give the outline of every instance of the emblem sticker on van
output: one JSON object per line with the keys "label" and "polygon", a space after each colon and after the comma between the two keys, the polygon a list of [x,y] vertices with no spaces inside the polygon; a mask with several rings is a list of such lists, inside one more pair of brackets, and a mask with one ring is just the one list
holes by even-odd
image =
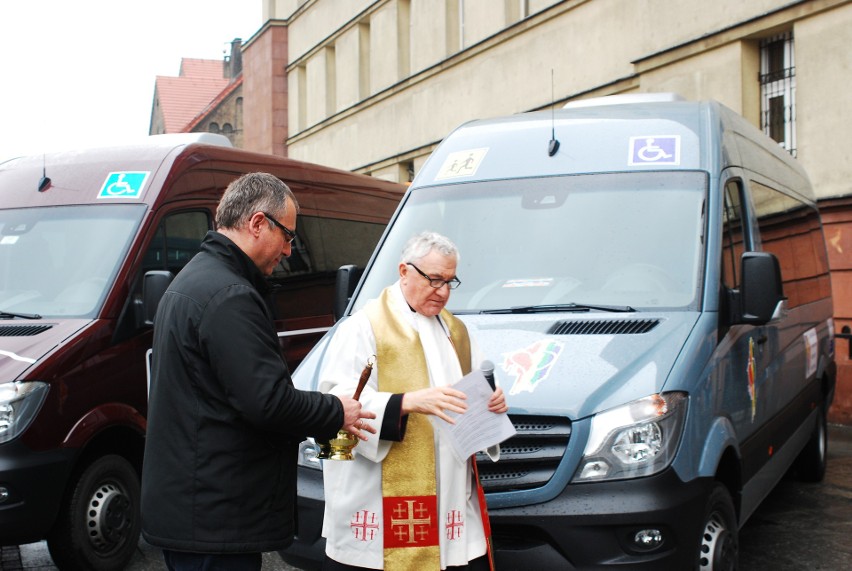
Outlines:
{"label": "emblem sticker on van", "polygon": [[629,153],[628,162],[629,166],[646,165],[662,165],[675,166],[680,164],[680,136],[675,135],[671,136],[649,136],[629,137]]}
{"label": "emblem sticker on van", "polygon": [[805,380],[810,378],[817,372],[818,356],[817,345],[818,337],[815,329],[811,328],[803,333],[803,339],[805,347],[806,365],[806,369]]}
{"label": "emblem sticker on van", "polygon": [[513,353],[504,354],[504,359],[502,365],[503,370],[509,374],[517,377],[509,391],[510,396],[523,392],[528,392],[532,393],[539,384],[548,377],[559,357],[564,346],[561,342],[545,339],[534,343]]}
{"label": "emblem sticker on van", "polygon": [[99,199],[108,198],[139,198],[145,183],[150,173],[147,171],[139,172],[113,172],[109,173],[97,197]]}
{"label": "emblem sticker on van", "polygon": [[450,153],[445,160],[436,176],[436,180],[459,177],[471,176],[475,174],[488,150],[488,148],[477,148],[468,150]]}
{"label": "emblem sticker on van", "polygon": [[756,415],[757,396],[756,375],[756,363],[754,353],[754,339],[749,337],[749,355],[747,365],[748,392],[751,403],[751,420],[753,423]]}

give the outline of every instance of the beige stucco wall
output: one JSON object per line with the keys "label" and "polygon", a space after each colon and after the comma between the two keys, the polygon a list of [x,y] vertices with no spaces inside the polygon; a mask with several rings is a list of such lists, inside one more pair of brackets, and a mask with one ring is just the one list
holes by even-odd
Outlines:
{"label": "beige stucco wall", "polygon": [[852,192],[852,73],[852,3],[834,9],[829,15],[821,14],[798,21],[794,28],[797,75],[797,102],[798,158],[808,171],[819,197],[849,196]]}
{"label": "beige stucco wall", "polygon": [[[379,0],[309,0],[291,14],[288,79],[290,84],[289,156],[394,178],[402,171],[397,164],[412,160],[418,170],[430,151],[451,130],[469,120],[549,107],[552,90],[557,101],[622,92],[676,91],[688,98],[715,98],[759,124],[759,39],[786,29],[794,30],[797,80],[797,149],[821,196],[849,194],[852,104],[844,85],[849,83],[852,58],[852,4],[844,0],[816,0],[792,3],[785,0],[721,0],[717,2],[653,0],[534,0],[529,3],[531,16],[514,22],[516,1],[512,0]],[[335,91],[328,106],[326,45],[334,45]],[[400,50],[400,22],[406,22],[406,11],[411,23],[408,54]],[[358,21],[369,28],[369,55],[360,52]],[[464,30],[463,49],[452,53],[453,34]],[[369,77],[365,91],[360,66],[368,67]]]}

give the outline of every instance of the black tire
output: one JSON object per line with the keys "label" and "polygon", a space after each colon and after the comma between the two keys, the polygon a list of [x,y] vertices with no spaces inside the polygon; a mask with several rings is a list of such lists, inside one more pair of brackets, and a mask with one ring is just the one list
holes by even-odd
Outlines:
{"label": "black tire", "polygon": [[61,571],[117,571],[125,568],[138,545],[141,525],[140,506],[140,482],[136,471],[126,459],[117,455],[109,455],[96,459],[78,474],[61,506],[57,521],[47,538],[48,549],[55,564]]}
{"label": "black tire", "polygon": [[796,475],[799,480],[805,482],[821,482],[826,474],[828,438],[826,414],[824,408],[819,406],[817,422],[809,441],[800,453],[795,462]]}
{"label": "black tire", "polygon": [[736,571],[738,563],[738,530],[734,506],[729,492],[724,485],[717,482],[708,498],[705,510],[704,521],[699,539],[696,566],[697,571]]}

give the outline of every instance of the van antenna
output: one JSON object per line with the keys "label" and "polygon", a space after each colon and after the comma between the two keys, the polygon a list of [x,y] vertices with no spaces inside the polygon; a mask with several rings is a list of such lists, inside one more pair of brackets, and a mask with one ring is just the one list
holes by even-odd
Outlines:
{"label": "van antenna", "polygon": [[51,179],[46,176],[46,160],[43,152],[43,175],[40,180],[38,184],[38,191],[41,192],[45,191],[51,184]]}
{"label": "van antenna", "polygon": [[548,155],[552,157],[556,154],[560,146],[560,142],[555,137],[555,117],[554,106],[555,102],[554,89],[554,73],[552,68],[551,70],[551,103],[552,125],[552,130],[551,139],[548,145]]}

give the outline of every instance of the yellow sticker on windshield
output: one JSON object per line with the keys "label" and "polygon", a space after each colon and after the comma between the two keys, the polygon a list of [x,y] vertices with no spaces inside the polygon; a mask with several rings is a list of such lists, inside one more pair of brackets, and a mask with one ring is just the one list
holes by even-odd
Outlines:
{"label": "yellow sticker on windshield", "polygon": [[473,176],[476,172],[489,149],[487,148],[478,148],[450,153],[445,160],[436,177],[436,180],[461,177]]}

